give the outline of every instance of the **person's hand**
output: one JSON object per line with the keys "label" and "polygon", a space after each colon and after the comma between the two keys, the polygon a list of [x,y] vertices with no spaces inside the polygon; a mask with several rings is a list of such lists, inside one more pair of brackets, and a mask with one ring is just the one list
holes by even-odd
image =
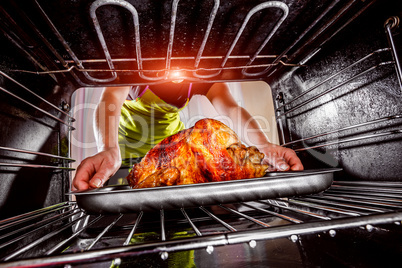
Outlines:
{"label": "person's hand", "polygon": [[277,145],[272,144],[260,150],[265,154],[264,162],[270,165],[269,171],[286,171],[290,170],[295,171],[299,171],[304,169],[302,164],[300,160],[296,154],[294,150]]}
{"label": "person's hand", "polygon": [[109,150],[102,151],[94,155],[83,160],[77,169],[76,174],[73,180],[73,187],[78,190],[86,190],[92,188],[98,188],[102,186],[110,177],[114,175],[121,165],[121,158],[120,153],[118,149],[111,149]]}

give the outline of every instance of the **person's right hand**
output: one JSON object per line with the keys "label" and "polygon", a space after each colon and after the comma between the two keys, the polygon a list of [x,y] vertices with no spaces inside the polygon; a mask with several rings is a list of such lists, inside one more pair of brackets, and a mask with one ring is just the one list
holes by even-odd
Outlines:
{"label": "person's right hand", "polygon": [[121,165],[121,158],[120,153],[118,149],[110,149],[108,150],[102,151],[94,155],[83,160],[78,167],[75,176],[73,180],[73,187],[77,190],[86,190],[92,188],[98,188],[102,186],[110,177],[114,175]]}

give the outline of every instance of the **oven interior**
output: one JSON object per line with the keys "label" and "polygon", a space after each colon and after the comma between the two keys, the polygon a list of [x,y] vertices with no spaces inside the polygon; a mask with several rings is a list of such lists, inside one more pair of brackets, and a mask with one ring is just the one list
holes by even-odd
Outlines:
{"label": "oven interior", "polygon": [[[203,267],[236,265],[241,267],[276,266],[374,267],[391,265],[401,257],[402,158],[401,121],[402,72],[399,58],[402,42],[399,20],[402,16],[402,4],[398,1],[303,1],[142,1],[130,0],[66,1],[32,0],[2,2],[0,6],[1,49],[0,54],[0,155],[0,267],[31,266],[146,266],[195,266]],[[169,82],[171,73],[177,69],[183,70],[186,80],[197,83],[265,81],[271,87],[280,144],[296,150],[306,169],[342,168],[334,176],[334,181],[330,188],[318,194],[169,210],[111,215],[87,214],[69,196],[71,176],[76,161],[71,158],[71,134],[80,127],[71,112],[71,95],[79,88],[101,88],[107,86],[155,84]]]}

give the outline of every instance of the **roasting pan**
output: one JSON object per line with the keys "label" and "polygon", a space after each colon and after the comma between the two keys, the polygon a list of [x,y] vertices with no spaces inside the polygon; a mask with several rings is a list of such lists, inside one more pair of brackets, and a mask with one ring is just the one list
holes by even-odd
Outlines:
{"label": "roasting pan", "polygon": [[132,189],[127,185],[117,185],[77,192],[71,192],[67,194],[76,196],[77,204],[89,214],[105,214],[126,213],[142,211],[151,211],[163,209],[167,210],[172,209],[205,206],[219,204],[242,202],[265,199],[287,197],[305,195],[321,192],[330,187],[333,181],[333,173],[342,169],[336,168],[329,169],[319,169],[311,170],[267,173],[265,177],[232,181],[206,183],[138,189]]}

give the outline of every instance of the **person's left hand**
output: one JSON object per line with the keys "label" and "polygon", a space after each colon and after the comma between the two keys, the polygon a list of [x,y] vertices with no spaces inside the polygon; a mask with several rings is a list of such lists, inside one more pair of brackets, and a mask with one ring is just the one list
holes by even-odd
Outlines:
{"label": "person's left hand", "polygon": [[296,154],[294,150],[277,145],[271,144],[268,146],[260,149],[265,155],[263,162],[267,163],[271,167],[267,171],[288,171],[290,170],[295,171],[299,171],[304,169],[300,159]]}

